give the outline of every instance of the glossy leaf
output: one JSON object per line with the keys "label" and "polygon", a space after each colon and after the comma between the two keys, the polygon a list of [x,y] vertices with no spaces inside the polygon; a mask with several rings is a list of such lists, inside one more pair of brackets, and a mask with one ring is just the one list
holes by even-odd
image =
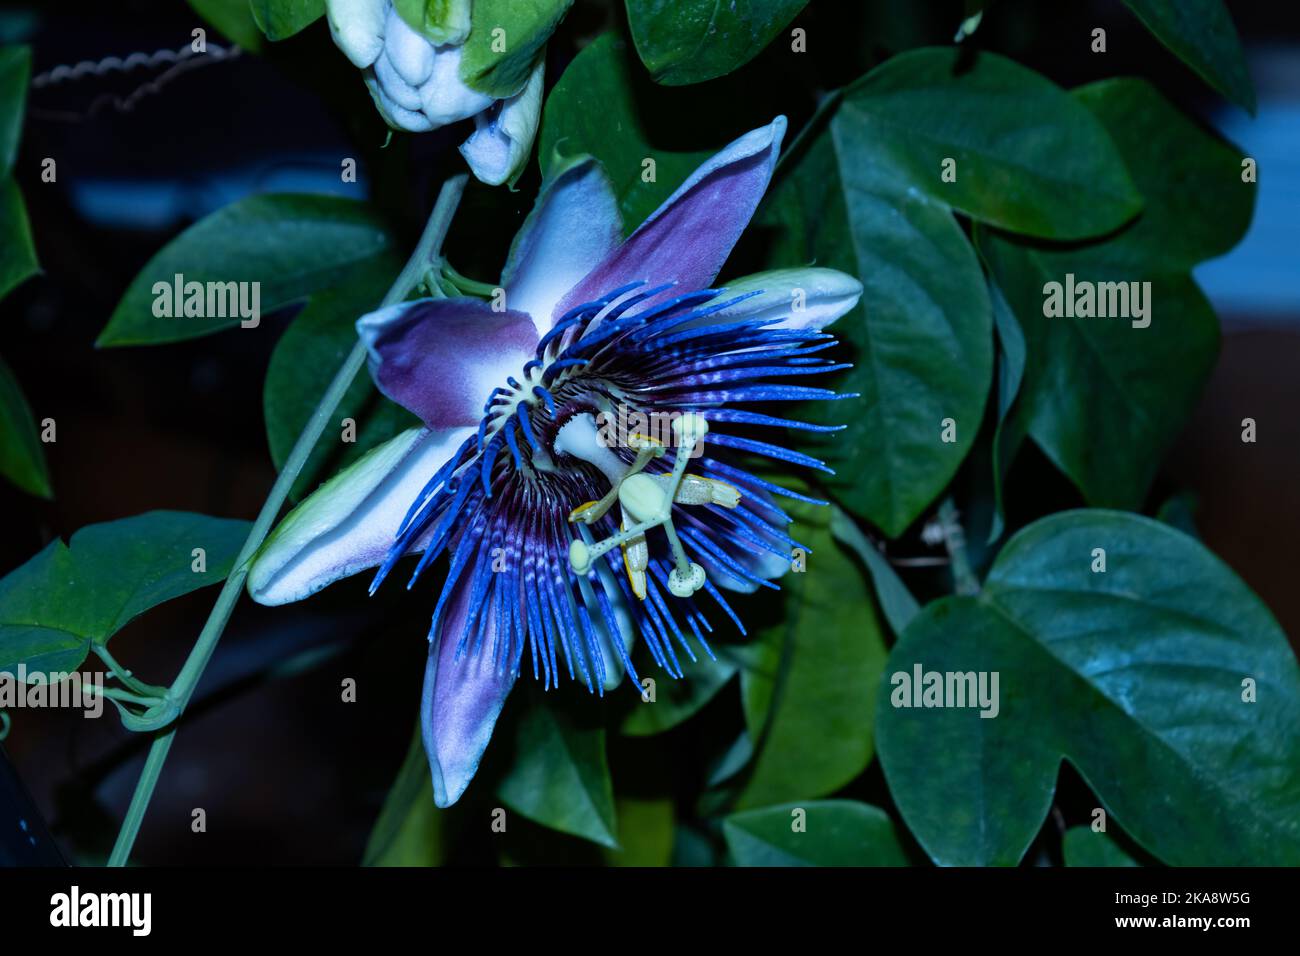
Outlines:
{"label": "glossy leaf", "polygon": [[[0,671],[12,671],[23,661],[30,671],[72,671],[86,658],[92,642],[104,643],[136,616],[163,602],[225,579],[250,527],[248,522],[175,511],[154,511],[128,518],[87,526],[74,533],[67,545],[56,539],[33,558],[0,580]],[[205,570],[195,571],[195,548],[204,549]]]}
{"label": "glossy leaf", "polygon": [[443,825],[449,811],[439,809],[434,802],[430,770],[418,726],[408,751],[367,842],[362,862],[364,866],[430,867],[440,865],[444,858]]}
{"label": "glossy leaf", "polygon": [[16,379],[7,365],[0,359],[0,474],[27,493],[47,498],[51,496],[49,476],[38,432],[29,406]]}
{"label": "glossy leaf", "polygon": [[668,85],[692,84],[724,75],[745,64],[759,54],[806,5],[807,0],[626,0],[628,22],[638,55],[656,81]]}
{"label": "glossy leaf", "polygon": [[[1018,405],[1004,426],[1012,432],[1027,431],[1092,504],[1133,508],[1141,504],[1161,459],[1197,401],[1218,352],[1218,320],[1188,271],[1194,264],[1228,250],[1244,234],[1252,215],[1255,185],[1242,183],[1239,153],[1183,117],[1144,81],[1126,79],[1097,83],[1075,92],[1114,137],[1145,198],[1144,212],[1137,220],[1103,242],[1071,247],[1042,245],[997,234],[980,245],[1026,339],[1026,366]],[[1059,282],[1064,298],[1071,275],[1075,284],[1150,282],[1145,318],[1044,316],[1046,284]]]}
{"label": "glossy leaf", "polygon": [[[613,183],[623,218],[624,233],[630,233],[676,189],[712,151],[676,152],[654,146],[646,124],[643,92],[634,80],[634,65],[626,44],[614,35],[606,35],[593,42],[570,63],[546,100],[539,139],[539,156],[544,174],[559,158],[588,154],[599,160]],[[654,180],[646,180],[645,160],[655,161]]]}
{"label": "glossy leaf", "polygon": [[272,41],[279,41],[295,35],[325,14],[325,0],[249,0],[254,20],[263,33]]}
{"label": "glossy leaf", "polygon": [[539,700],[536,694],[517,725],[514,763],[498,787],[499,797],[510,807],[527,818],[552,829],[578,836],[606,847],[618,849],[613,792],[605,752],[605,729],[593,720],[577,717],[547,700]]}
{"label": "glossy leaf", "polygon": [[[877,744],[890,791],[909,828],[936,863],[963,865],[1013,865],[1019,861],[1049,813],[1060,762],[1069,759],[1109,813],[1138,844],[1170,865],[1296,865],[1300,856],[1300,669],[1284,635],[1264,605],[1227,567],[1194,540],[1156,521],[1120,512],[1074,511],[1042,519],[1014,536],[994,562],[979,598],[947,597],[924,608],[891,653],[877,715]],[[892,675],[911,675],[918,664],[927,672],[998,674],[997,716],[984,719],[975,707],[901,707],[906,689]],[[1098,549],[1105,550],[1105,572],[1097,571]]]}
{"label": "glossy leaf", "polygon": [[5,296],[24,281],[40,271],[29,222],[23,200],[16,182],[10,176],[2,176],[0,180],[0,299]]}
{"label": "glossy leaf", "polygon": [[16,158],[25,111],[26,98],[31,66],[31,50],[24,46],[0,46],[0,177],[6,177],[12,172]]}
{"label": "glossy leaf", "polygon": [[932,198],[981,221],[1024,234],[1055,239],[1077,239],[1101,234],[1117,228],[1137,213],[1142,201],[1110,137],[1088,109],[1043,76],[996,54],[982,52],[967,64],[964,51],[953,48],[926,48],[894,56],[845,90],[840,112],[872,152],[887,154],[914,186]]}
{"label": "glossy leaf", "polygon": [[872,732],[875,694],[887,652],[869,586],[853,560],[835,543],[830,531],[831,513],[827,508],[803,504],[788,510],[796,519],[791,536],[808,546],[806,571],[788,573],[781,582],[786,595],[783,619],[762,629],[755,637],[760,656],[755,666],[742,670],[742,692],[750,737],[757,742],[754,768],[737,801],[738,808],[750,808],[793,799],[813,799],[832,792],[856,777],[869,764],[873,751]]}
{"label": "glossy leaf", "polygon": [[779,867],[800,866],[905,866],[910,865],[887,813],[874,806],[850,800],[827,800],[774,806],[732,814],[723,821],[723,833],[732,859],[739,866]]}
{"label": "glossy leaf", "polygon": [[260,52],[263,42],[263,35],[253,14],[249,0],[187,0],[190,6],[209,24],[217,29],[227,38],[247,50]]}
{"label": "glossy leaf", "polygon": [[1138,863],[1122,849],[1107,834],[1093,831],[1089,826],[1077,826],[1069,829],[1063,837],[1062,846],[1065,865],[1071,867],[1138,867]]}
{"label": "glossy leaf", "polygon": [[1126,4],[1158,40],[1188,65],[1216,90],[1230,100],[1253,114],[1256,107],[1256,97],[1239,38],[1231,17],[1222,0],[1125,0]]}
{"label": "glossy leaf", "polygon": [[654,700],[648,702],[643,696],[623,721],[621,731],[628,736],[647,736],[664,732],[684,722],[709,703],[737,672],[737,665],[728,659],[723,652],[718,652],[718,660],[713,660],[704,654],[697,654],[697,661],[682,660],[684,678],[674,679],[666,674],[656,673],[653,678],[656,682]]}
{"label": "glossy leaf", "polygon": [[[841,505],[893,537],[901,533],[930,505],[952,477],[975,439],[992,376],[992,317],[983,275],[973,250],[949,209],[912,187],[900,171],[889,163],[858,112],[838,112],[804,149],[790,155],[791,166],[770,195],[761,224],[773,229],[772,267],[816,264],[841,270],[860,279],[865,289],[860,303],[830,328],[847,346],[845,359],[855,366],[826,385],[860,397],[829,403],[813,403],[803,417],[826,423],[847,424],[847,429],[805,449],[823,457],[836,473],[823,479]],[[956,442],[943,442],[944,419],[955,422]]]}
{"label": "glossy leaf", "polygon": [[[252,196],[229,205],[191,226],[154,256],[131,283],[96,343],[100,346],[140,345],[184,340],[239,326],[240,317],[183,317],[155,316],[155,304],[161,296],[173,297],[174,276],[182,274],[184,282],[259,282],[261,316],[316,292],[345,282],[359,271],[392,254],[393,239],[375,213],[366,205],[352,200],[316,195],[279,194]],[[257,334],[252,327],[240,331]]]}
{"label": "glossy leaf", "polygon": [[[283,333],[272,354],[263,388],[263,407],[272,462],[280,469],[339,366],[357,341],[355,322],[360,316],[374,309],[402,265],[397,261],[380,259],[346,285],[317,293]],[[331,423],[295,482],[292,497],[300,497],[333,472],[353,462],[365,452],[420,423],[411,413],[380,395],[367,374],[357,376],[332,417]],[[354,423],[354,440],[344,440],[348,419]]]}
{"label": "glossy leaf", "polygon": [[916,600],[901,580],[884,554],[873,545],[847,514],[833,504],[830,529],[835,539],[844,544],[861,558],[872,578],[876,596],[882,611],[895,634],[900,634],[920,609]]}
{"label": "glossy leaf", "polygon": [[472,88],[499,98],[513,96],[523,88],[534,65],[546,42],[574,0],[473,0],[470,32],[464,43],[460,68],[461,79]]}

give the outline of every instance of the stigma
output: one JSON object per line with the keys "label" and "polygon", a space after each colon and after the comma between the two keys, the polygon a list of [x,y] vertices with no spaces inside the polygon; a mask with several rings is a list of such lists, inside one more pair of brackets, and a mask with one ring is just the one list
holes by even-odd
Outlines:
{"label": "stigma", "polygon": [[[671,594],[686,599],[705,586],[707,575],[703,566],[689,559],[673,524],[673,505],[718,505],[733,509],[741,502],[738,490],[725,482],[686,473],[689,459],[700,456],[709,425],[703,416],[690,411],[672,419],[673,461],[672,470],[651,475],[646,469],[653,461],[669,454],[669,447],[649,436],[635,432],[627,437],[627,444],[637,455],[629,465],[602,442],[591,415],[577,415],[562,427],[556,436],[555,449],[587,461],[601,471],[610,482],[610,491],[599,500],[586,502],[571,511],[568,521],[578,525],[580,536],[570,542],[569,562],[574,573],[583,576],[589,572],[594,561],[615,548],[621,549],[624,567],[634,594],[645,601],[649,551],[645,533],[663,527],[675,561],[666,581]],[[599,541],[595,541],[588,527],[605,516],[617,504],[620,510],[619,532]]]}

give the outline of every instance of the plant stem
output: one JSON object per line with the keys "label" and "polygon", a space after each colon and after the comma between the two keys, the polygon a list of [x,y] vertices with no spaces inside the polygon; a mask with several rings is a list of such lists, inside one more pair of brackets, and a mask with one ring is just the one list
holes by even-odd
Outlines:
{"label": "plant stem", "polygon": [[[175,712],[169,723],[156,734],[109,860],[109,866],[122,866],[126,863],[176,732],[176,723],[188,703],[241,594],[252,558],[265,540],[296,479],[336,409],[367,358],[365,346],[358,341],[340,367],[299,436],[258,515],[238,555],[209,616],[183,668],[168,692]],[[468,178],[462,173],[445,181],[415,250],[381,302],[381,307],[403,301],[438,255]]]}
{"label": "plant stem", "polygon": [[978,580],[971,567],[966,549],[964,529],[960,523],[958,512],[952,498],[948,497],[941,503],[938,514],[942,527],[944,538],[944,543],[950,557],[950,566],[956,592],[962,595],[974,595],[979,593],[980,588]]}

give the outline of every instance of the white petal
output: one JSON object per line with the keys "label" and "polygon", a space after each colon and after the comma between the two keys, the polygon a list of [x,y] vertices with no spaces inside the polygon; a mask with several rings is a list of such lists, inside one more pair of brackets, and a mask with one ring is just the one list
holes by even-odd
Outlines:
{"label": "white petal", "polygon": [[403,108],[390,97],[373,70],[367,70],[364,79],[367,87],[378,110],[390,127],[415,132],[426,132],[436,128],[427,119],[422,112],[416,112]]}
{"label": "white petal", "polygon": [[440,466],[475,429],[463,428],[433,431],[416,427],[373,449],[314,492],[287,515],[255,556],[247,581],[248,593],[261,604],[276,605],[304,599],[337,580],[381,564],[408,510]]}
{"label": "white petal", "polygon": [[384,44],[386,53],[393,67],[407,85],[413,88],[418,87],[428,80],[433,70],[434,49],[432,44],[408,25],[395,8],[389,12],[385,27]]}
{"label": "white petal", "polygon": [[750,319],[771,319],[771,328],[812,329],[819,331],[853,308],[860,299],[863,285],[854,277],[833,269],[808,267],[776,270],[752,275],[726,284],[724,298],[730,299],[742,294],[757,291],[761,293],[710,316],[712,322],[729,322]]}
{"label": "white petal", "polygon": [[462,47],[445,45],[434,48],[433,66],[430,76],[420,87],[424,114],[435,127],[445,125],[471,117],[492,105],[496,101],[493,97],[470,88],[460,79],[459,68]]}
{"label": "white petal", "polygon": [[499,113],[493,118],[490,110],[476,115],[476,129],[459,149],[477,178],[488,185],[500,185],[516,178],[528,159],[540,120],[544,72],[544,62],[540,57],[523,90],[502,102]]}
{"label": "white petal", "polygon": [[326,0],[328,22],[333,40],[357,68],[365,68],[374,63],[383,47],[385,18],[391,0]]}
{"label": "white petal", "polygon": [[513,241],[502,279],[508,307],[531,314],[540,334],[551,328],[557,303],[619,244],[622,233],[621,218],[610,181],[597,161],[586,157],[568,161],[544,184],[535,205]]}
{"label": "white petal", "polygon": [[383,91],[391,101],[403,110],[418,113],[422,108],[422,102],[418,90],[404,80],[391,61],[387,47],[375,62],[374,67],[375,75]]}

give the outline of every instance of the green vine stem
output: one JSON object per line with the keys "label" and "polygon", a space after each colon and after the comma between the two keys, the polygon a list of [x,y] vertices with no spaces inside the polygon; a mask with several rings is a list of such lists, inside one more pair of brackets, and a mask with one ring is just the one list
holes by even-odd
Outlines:
{"label": "green vine stem", "polygon": [[942,528],[944,543],[949,555],[951,572],[953,577],[955,590],[959,595],[974,595],[979,593],[980,587],[978,579],[971,568],[965,542],[965,533],[953,499],[949,496],[941,503],[938,513],[939,520]]}
{"label": "green vine stem", "polygon": [[[293,484],[336,409],[366,359],[366,348],[358,341],[337,372],[297,440],[262,507],[205,624],[183,668],[159,707],[127,726],[142,730],[157,730],[107,865],[125,866],[175,735],[175,724],[186,707],[241,594],[251,561],[270,531]],[[445,181],[415,250],[381,302],[381,307],[401,302],[421,280],[429,265],[440,257],[442,244],[466,185],[467,176],[462,173]]]}

